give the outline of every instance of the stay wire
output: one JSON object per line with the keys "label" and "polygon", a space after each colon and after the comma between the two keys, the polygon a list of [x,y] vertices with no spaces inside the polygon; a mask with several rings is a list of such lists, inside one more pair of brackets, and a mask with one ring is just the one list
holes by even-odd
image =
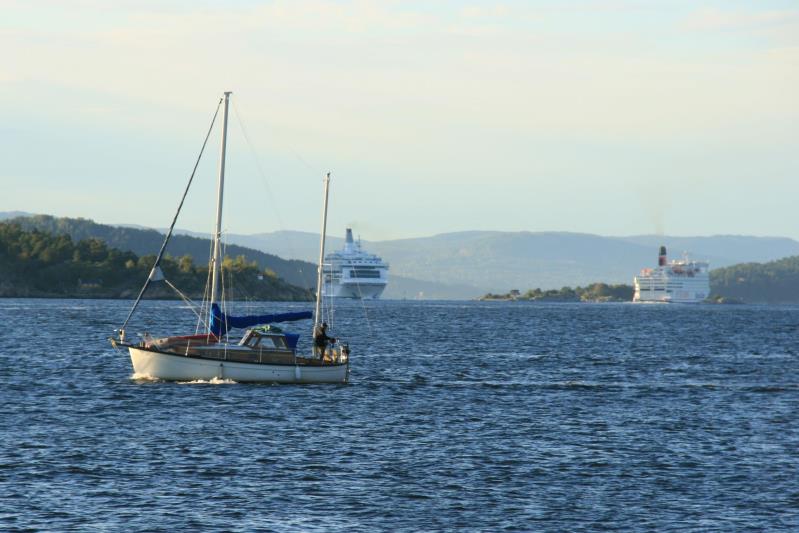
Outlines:
{"label": "stay wire", "polygon": [[[233,106],[234,114],[241,130],[242,134],[249,149],[257,170],[263,182],[272,205],[272,209],[278,221],[280,228],[285,230],[286,226],[280,213],[279,204],[271,188],[267,177],[244,123],[239,113],[236,101],[233,101]],[[304,285],[310,287],[311,283],[309,279],[308,274],[302,267],[298,267],[301,279]],[[318,172],[312,168],[293,148],[289,147],[290,151],[308,168],[313,172]],[[287,243],[289,252],[294,258],[299,257],[291,243],[291,239],[287,239]]]}
{"label": "stay wire", "polygon": [[[210,262],[205,286],[203,294],[201,312],[203,315],[210,316],[210,306],[207,305],[210,301],[210,295],[212,279],[212,271],[210,267]],[[213,240],[209,240],[209,257],[211,257],[213,250]],[[200,322],[199,319],[196,325],[195,333],[199,333]],[[210,331],[210,326],[207,330]]]}
{"label": "stay wire", "polygon": [[365,320],[369,331],[373,337],[374,333],[366,305],[364,301],[363,295],[361,289],[361,284],[356,282],[356,287],[358,288],[359,298],[364,315]]}
{"label": "stay wire", "polygon": [[[184,203],[200,162],[202,156],[210,136],[222,102],[224,98],[220,98],[208,130],[186,186],[177,210],[152,268],[153,272],[158,266],[164,254],[167,245],[171,237],[180,212]],[[139,293],[129,314],[120,329],[124,330],[133,314],[138,306],[144,293],[150,284],[152,276],[148,276],[147,280]]]}
{"label": "stay wire", "polygon": [[[201,308],[194,303],[189,297],[182,292],[173,284],[169,280],[165,278],[164,280],[167,285],[174,290],[196,315],[199,321],[205,322],[202,318],[201,312]],[[199,307],[200,311],[197,310]]]}
{"label": "stay wire", "polygon": [[[222,263],[220,264],[221,290],[221,307],[227,323],[227,318],[229,310],[228,307],[228,297],[231,293],[232,289],[230,277],[225,271],[224,265],[227,251],[227,240],[222,240]],[[226,290],[226,281],[228,283],[230,291]],[[228,325],[226,322],[225,329],[228,330]]]}

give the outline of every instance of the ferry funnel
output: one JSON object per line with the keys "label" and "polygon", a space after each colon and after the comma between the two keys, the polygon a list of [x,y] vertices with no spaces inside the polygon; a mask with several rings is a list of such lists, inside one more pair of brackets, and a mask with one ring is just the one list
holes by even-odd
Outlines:
{"label": "ferry funnel", "polygon": [[658,265],[662,267],[667,265],[667,253],[665,245],[660,247]]}
{"label": "ferry funnel", "polygon": [[344,248],[344,252],[351,253],[355,251],[355,248],[353,236],[351,228],[346,228],[346,236]]}

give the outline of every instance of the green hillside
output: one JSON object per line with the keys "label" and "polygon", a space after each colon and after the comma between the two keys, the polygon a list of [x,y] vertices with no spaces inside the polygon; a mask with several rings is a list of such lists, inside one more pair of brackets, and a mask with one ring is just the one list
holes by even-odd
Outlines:
{"label": "green hillside", "polygon": [[717,269],[711,271],[711,292],[715,296],[739,300],[749,303],[799,303],[799,256],[792,256],[778,260],[765,263],[744,263]]}
{"label": "green hillside", "polygon": [[[87,219],[77,218],[57,218],[45,214],[14,218],[8,221],[19,224],[22,229],[28,231],[37,230],[49,234],[70,236],[74,243],[89,239],[98,239],[106,243],[108,247],[133,252],[139,256],[156,255],[164,239],[164,235],[156,230],[114,226],[99,224]],[[225,248],[226,255],[233,257],[243,256],[249,261],[254,261],[259,268],[268,269],[290,284],[308,288],[314,287],[316,267],[310,263],[298,260],[286,260],[274,255],[236,245],[229,244]],[[211,243],[210,239],[181,235],[173,235],[166,251],[174,257],[190,256],[198,265],[207,262],[210,254]]]}
{"label": "green hillside", "polygon": [[[90,298],[134,298],[154,264],[155,255],[139,256],[135,253],[110,247],[100,239],[90,238],[74,242],[68,234],[52,234],[37,230],[26,231],[18,222],[0,223],[0,297],[67,297]],[[308,290],[288,284],[271,271],[262,269],[254,262],[240,256],[233,258],[226,256],[222,266],[227,298],[233,300],[311,300],[311,294]],[[209,273],[207,265],[195,265],[191,256],[185,255],[178,258],[164,257],[161,267],[166,277],[192,299],[202,299]],[[176,293],[162,282],[154,282],[145,296],[151,298],[176,298]]]}

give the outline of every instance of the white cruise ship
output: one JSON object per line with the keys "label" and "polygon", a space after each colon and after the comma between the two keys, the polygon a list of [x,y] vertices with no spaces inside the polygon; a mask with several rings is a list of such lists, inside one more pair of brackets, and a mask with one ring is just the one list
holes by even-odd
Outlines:
{"label": "white cruise ship", "polygon": [[694,303],[702,302],[710,295],[709,272],[709,262],[688,260],[687,256],[680,260],[667,261],[666,247],[661,245],[658,264],[657,268],[645,268],[634,280],[634,302]]}
{"label": "white cruise ship", "polygon": [[353,240],[352,230],[347,227],[345,244],[342,250],[327,254],[325,258],[325,279],[323,294],[327,296],[358,299],[378,299],[388,283],[388,271],[389,265],[376,255],[363,251],[360,243]]}

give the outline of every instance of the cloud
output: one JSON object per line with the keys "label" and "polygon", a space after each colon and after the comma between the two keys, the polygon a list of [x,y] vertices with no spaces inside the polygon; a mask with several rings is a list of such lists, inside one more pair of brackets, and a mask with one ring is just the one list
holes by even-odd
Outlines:
{"label": "cloud", "polygon": [[[421,155],[441,150],[452,151],[466,137],[479,145],[500,145],[465,130],[504,132],[508,136],[540,135],[605,138],[682,136],[685,131],[701,135],[713,130],[733,130],[737,124],[781,113],[796,116],[796,105],[781,96],[798,87],[789,65],[795,65],[795,54],[735,50],[721,56],[705,57],[699,48],[688,56],[649,46],[649,36],[599,25],[592,32],[576,33],[563,26],[546,27],[538,10],[486,5],[428,11],[399,3],[317,2],[275,2],[226,8],[162,9],[150,4],[131,8],[107,23],[83,27],[68,18],[58,32],[17,31],[0,36],[4,49],[26,49],[8,59],[13,66],[2,71],[21,88],[50,85],[62,100],[39,106],[58,105],[60,114],[79,109],[81,115],[120,124],[145,124],[164,107],[205,114],[210,96],[228,87],[244,98],[242,106],[255,115],[247,120],[272,125],[290,139],[295,133],[304,145],[323,144],[327,150],[382,158],[385,145]],[[93,101],[77,106],[63,94],[89,94]],[[702,18],[708,25],[712,12],[718,21],[729,14],[713,11]],[[334,124],[337,138],[323,141]],[[571,9],[557,15],[571,21]],[[762,17],[776,25],[773,13]],[[141,109],[152,103],[152,114]]]}
{"label": "cloud", "polygon": [[[735,147],[795,146],[795,125],[799,117],[799,49],[788,37],[796,23],[794,11],[700,11],[683,20],[683,11],[632,2],[473,3],[339,2],[322,1],[251,3],[130,2],[110,10],[105,2],[86,0],[65,8],[59,3],[17,3],[0,29],[0,47],[20,52],[5,55],[0,75],[0,111],[18,123],[57,124],[79,132],[89,121],[101,131],[130,135],[119,145],[139,146],[186,142],[193,158],[196,138],[204,129],[220,91],[230,88],[251,134],[265,161],[303,157],[348,177],[337,182],[360,221],[381,218],[370,212],[376,182],[392,200],[419,190],[431,191],[431,206],[457,190],[465,209],[481,210],[467,201],[465,190],[486,196],[484,184],[490,181],[498,197],[545,197],[558,199],[559,190],[583,190],[601,175],[603,185],[638,179],[664,179],[697,166],[689,157],[677,162],[672,153],[717,151],[718,160],[703,176],[724,176],[740,165],[725,164]],[[763,32],[765,45],[737,37],[742,31]],[[679,206],[675,206],[669,220],[679,220]],[[312,175],[306,165],[295,175]]]}
{"label": "cloud", "polygon": [[757,11],[731,10],[725,10],[714,8],[709,8],[696,11],[690,14],[683,22],[684,27],[693,30],[725,30],[729,31],[762,29],[799,24],[799,10],[761,10]]}
{"label": "cloud", "polygon": [[508,16],[511,14],[511,10],[507,5],[497,4],[496,5],[484,6],[474,5],[463,7],[460,11],[460,16],[464,18],[477,18],[481,19],[486,18],[503,18]]}

